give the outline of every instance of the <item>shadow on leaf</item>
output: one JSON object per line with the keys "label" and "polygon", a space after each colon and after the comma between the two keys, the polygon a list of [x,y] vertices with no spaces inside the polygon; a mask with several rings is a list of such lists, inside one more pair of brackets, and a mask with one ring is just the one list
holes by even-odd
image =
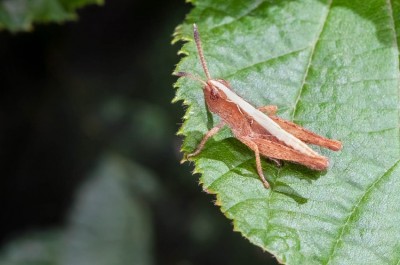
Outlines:
{"label": "shadow on leaf", "polygon": [[271,185],[274,192],[280,193],[285,195],[291,198],[296,202],[299,204],[305,204],[308,200],[308,199],[302,196],[291,187],[285,183],[279,181],[272,184]]}

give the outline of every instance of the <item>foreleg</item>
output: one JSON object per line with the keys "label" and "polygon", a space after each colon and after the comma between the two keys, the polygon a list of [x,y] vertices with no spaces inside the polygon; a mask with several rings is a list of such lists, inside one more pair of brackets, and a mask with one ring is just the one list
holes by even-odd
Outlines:
{"label": "foreleg", "polygon": [[216,126],[211,129],[206,133],[201,141],[194,152],[187,155],[186,158],[191,158],[189,157],[197,156],[203,149],[205,145],[209,138],[210,138],[220,131],[220,130],[225,124],[226,123],[222,121]]}

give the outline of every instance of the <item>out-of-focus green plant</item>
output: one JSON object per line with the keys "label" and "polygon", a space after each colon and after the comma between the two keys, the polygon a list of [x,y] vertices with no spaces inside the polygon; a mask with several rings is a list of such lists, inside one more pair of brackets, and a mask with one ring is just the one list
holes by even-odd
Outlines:
{"label": "out-of-focus green plant", "polygon": [[65,229],[52,230],[40,232],[33,232],[11,242],[3,249],[0,255],[0,265],[24,265],[28,264],[37,265],[106,265],[112,264],[127,265],[133,264],[150,265],[154,263],[154,257],[152,252],[153,244],[153,234],[152,217],[145,198],[151,200],[160,194],[158,184],[153,174],[121,156],[109,154],[100,159],[97,167],[77,194],[75,204],[69,218],[69,223]]}
{"label": "out-of-focus green plant", "polygon": [[89,4],[102,4],[104,0],[2,0],[0,3],[0,29],[6,29],[13,32],[31,30],[34,23],[42,23],[55,22],[59,23],[64,21],[77,19],[76,10],[79,8]]}

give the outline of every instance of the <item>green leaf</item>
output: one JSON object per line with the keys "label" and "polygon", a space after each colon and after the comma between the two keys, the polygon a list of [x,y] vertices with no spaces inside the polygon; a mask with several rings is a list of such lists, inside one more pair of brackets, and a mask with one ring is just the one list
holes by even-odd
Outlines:
{"label": "green leaf", "polygon": [[38,231],[31,232],[8,243],[0,252],[0,265],[108,265],[112,264],[125,265],[137,264],[142,265],[150,265],[154,263],[151,247],[152,243],[152,222],[149,209],[143,197],[153,200],[157,199],[161,192],[154,176],[133,162],[115,154],[108,154],[103,157],[89,179],[77,194],[77,199],[70,217],[70,221],[66,229]]}
{"label": "green leaf", "polygon": [[153,257],[151,252],[152,238],[152,222],[149,209],[139,194],[157,193],[157,184],[151,174],[123,157],[116,155],[107,155],[101,160],[92,177],[81,189],[78,195],[76,204],[71,214],[69,226],[66,232],[66,247],[62,254],[61,264],[88,265],[133,264],[146,265],[153,264]]}
{"label": "green leaf", "polygon": [[59,264],[58,261],[59,254],[62,246],[62,233],[58,230],[50,230],[43,232],[32,232],[28,233],[22,237],[14,240],[7,244],[2,250],[0,256],[0,265],[54,265]]}
{"label": "green leaf", "polygon": [[77,20],[76,9],[89,4],[102,4],[104,0],[2,0],[0,3],[0,29],[7,29],[13,32],[32,30],[33,23],[63,22],[67,20]]}
{"label": "green leaf", "polygon": [[[273,188],[266,190],[256,175],[254,153],[233,137],[228,127],[209,140],[201,154],[195,158],[195,172],[200,173],[204,190],[217,195],[217,203],[228,218],[233,220],[234,228],[253,243],[275,255],[279,261],[289,264],[398,264],[400,260],[400,202],[399,63],[398,38],[400,27],[400,1],[380,0],[338,0],[246,1],[232,0],[226,1],[198,0],[184,23],[176,29],[174,41],[186,40],[180,52],[186,55],[177,66],[177,71],[185,71],[204,76],[198,58],[192,36],[192,22],[198,24],[206,59],[212,76],[228,80],[234,91],[255,106],[274,104],[279,107],[279,115],[327,137],[342,140],[344,147],[340,153],[312,147],[317,151],[330,158],[330,168],[325,172],[317,172],[287,162],[280,169],[267,160],[263,160],[264,172]],[[192,152],[204,134],[218,122],[218,116],[207,114],[200,83],[182,78],[176,83],[177,89],[176,100],[181,100],[189,107],[185,116],[185,122],[180,131],[185,137],[183,152]]]}

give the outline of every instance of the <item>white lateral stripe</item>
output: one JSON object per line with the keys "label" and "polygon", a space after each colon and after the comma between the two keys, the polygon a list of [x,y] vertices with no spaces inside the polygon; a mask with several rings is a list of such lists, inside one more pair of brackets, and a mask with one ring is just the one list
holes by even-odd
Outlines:
{"label": "white lateral stripe", "polygon": [[230,89],[223,84],[215,80],[209,80],[212,84],[226,94],[227,98],[236,104],[244,111],[263,127],[270,133],[278,139],[288,145],[304,154],[311,156],[321,156],[313,150],[306,144],[291,134],[287,132],[283,129],[276,123],[266,115],[241,98]]}

